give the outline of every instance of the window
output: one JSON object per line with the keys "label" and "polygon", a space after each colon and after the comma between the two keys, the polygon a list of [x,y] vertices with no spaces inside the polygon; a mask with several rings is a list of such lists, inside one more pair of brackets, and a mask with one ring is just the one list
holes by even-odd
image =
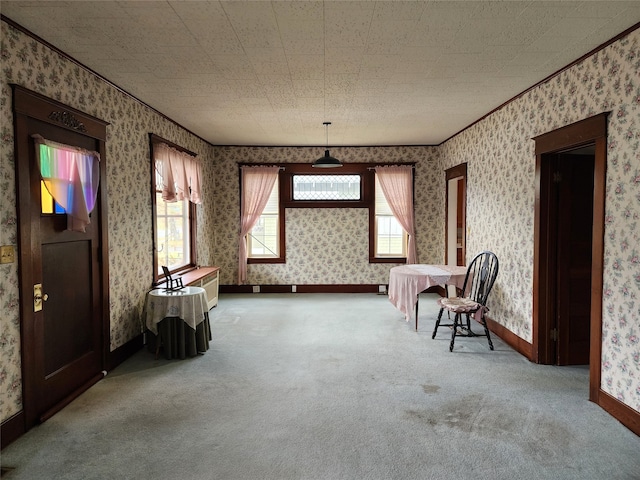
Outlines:
{"label": "window", "polygon": [[330,174],[316,175],[307,175],[295,174],[292,176],[293,186],[293,201],[306,200],[360,200],[361,192],[361,175],[334,175]]}
{"label": "window", "polygon": [[[267,205],[258,222],[247,236],[248,263],[285,263],[285,228],[284,213],[286,208],[367,208],[369,212],[369,263],[403,263],[407,260],[409,237],[399,221],[394,217],[378,183],[371,163],[343,164],[339,174],[333,173],[320,173],[309,164],[280,164],[281,169]],[[409,179],[412,185],[412,172]]]}
{"label": "window", "polygon": [[[178,270],[191,264],[191,227],[190,202],[186,201],[170,202],[163,201],[162,192],[156,188],[155,200],[156,204],[156,245],[157,257],[156,272],[160,275],[163,266],[167,266],[170,272]],[[161,178],[160,182],[156,181],[156,185],[161,185]]]}
{"label": "window", "polygon": [[375,257],[402,257],[406,258],[406,250],[408,238],[407,234],[393,214],[389,205],[382,191],[377,174],[375,177],[375,233],[374,237],[375,249]]}
{"label": "window", "polygon": [[267,204],[256,224],[247,236],[247,244],[248,258],[279,258],[280,244],[280,236],[279,187],[279,182],[276,180]]}
{"label": "window", "polygon": [[65,214],[66,210],[54,199],[46,187],[45,182],[41,179],[41,214]]}
{"label": "window", "polygon": [[[171,273],[189,269],[196,266],[196,257],[195,239],[196,231],[196,207],[194,202],[199,203],[199,167],[194,154],[151,133],[151,155],[153,207],[153,243],[154,247],[153,270],[154,285],[163,279],[162,266],[167,266]],[[174,165],[180,165],[179,169],[173,172]]]}

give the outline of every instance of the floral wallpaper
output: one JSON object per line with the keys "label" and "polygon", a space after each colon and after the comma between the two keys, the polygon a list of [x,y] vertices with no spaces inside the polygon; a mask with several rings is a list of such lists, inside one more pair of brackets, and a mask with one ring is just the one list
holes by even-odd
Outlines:
{"label": "floral wallpaper", "polygon": [[[248,284],[388,284],[389,270],[394,264],[368,264],[368,209],[286,209],[286,264],[248,264]],[[239,163],[309,163],[323,153],[320,148],[300,147],[294,148],[268,147],[215,147],[217,189],[215,195],[216,204],[215,235],[215,264],[221,267],[220,285],[237,285],[239,214]],[[445,194],[438,185],[444,183],[444,172],[439,169],[436,147],[403,147],[332,147],[331,153],[345,163],[374,163],[371,158],[380,163],[416,162],[415,193],[418,259],[424,263],[444,263],[444,216],[443,209]]]}
{"label": "floral wallpaper", "polygon": [[[154,133],[199,154],[204,163],[203,196],[205,200],[198,210],[199,236],[207,236],[212,226],[212,194],[215,183],[213,176],[213,152],[211,146],[124,93],[30,37],[2,22],[2,73],[0,88],[0,116],[1,122],[0,153],[0,201],[1,245],[18,245],[13,143],[13,119],[10,83],[16,83],[108,122],[106,148],[107,173],[110,291],[110,349],[114,350],[139,334],[141,330],[140,315],[145,295],[152,283],[152,229],[150,179],[149,133]],[[0,300],[2,320],[0,327],[0,418],[4,421],[22,409],[21,381],[18,267],[17,263],[0,265]],[[202,246],[200,260],[206,264],[212,259],[212,252],[205,242],[199,242]]]}
{"label": "floral wallpaper", "polygon": [[518,98],[441,146],[442,169],[468,161],[467,252],[475,252],[486,248],[494,250],[500,259],[500,273],[490,299],[491,317],[525,340],[532,342],[532,318],[534,190],[535,153],[533,137],[609,110],[608,122],[605,220],[602,370],[602,390],[640,412],[640,29],[635,31]]}
{"label": "floral wallpaper", "polygon": [[[501,271],[490,300],[492,318],[531,343],[535,155],[532,137],[605,111],[610,111],[608,136],[603,315],[602,390],[640,412],[640,130],[640,31],[636,31],[526,93],[438,147],[354,147],[332,148],[332,154],[346,162],[416,162],[416,215],[418,256],[421,263],[441,263],[444,258],[444,235],[445,169],[464,162],[468,162],[467,223],[467,254],[490,248],[501,258]],[[10,83],[20,84],[111,123],[107,131],[111,350],[123,345],[141,331],[139,315],[152,275],[151,208],[148,135],[149,131],[198,153],[204,161],[203,203],[198,210],[198,255],[200,264],[221,266],[221,284],[237,283],[238,163],[308,163],[322,152],[319,148],[249,147],[213,147],[30,37],[2,23],[2,81],[0,85],[0,244],[17,244],[12,112]],[[287,241],[287,265],[249,265],[250,284],[387,283],[389,265],[369,265],[367,259],[367,211],[360,209],[288,209],[286,213]],[[21,378],[17,264],[0,265],[0,304],[2,308],[0,334],[0,419],[6,420],[21,409]]]}

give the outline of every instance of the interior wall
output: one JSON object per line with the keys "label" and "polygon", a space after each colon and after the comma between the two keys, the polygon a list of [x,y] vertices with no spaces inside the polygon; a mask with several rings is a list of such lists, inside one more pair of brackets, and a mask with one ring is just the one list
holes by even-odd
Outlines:
{"label": "interior wall", "polygon": [[[198,213],[200,238],[209,237],[212,224],[214,178],[213,173],[213,151],[211,146],[96,76],[5,23],[0,21],[2,37],[2,68],[0,80],[0,118],[1,122],[0,155],[0,245],[18,245],[14,160],[12,98],[10,83],[16,83],[108,122],[106,149],[108,195],[110,320],[110,349],[114,350],[142,332],[141,313],[146,291],[152,286],[152,222],[150,178],[149,132],[154,133],[199,154],[204,163],[203,196],[205,200]],[[16,263],[0,265],[0,303],[2,310],[0,328],[0,418],[4,421],[22,409],[21,389],[19,292],[18,287],[18,267]],[[201,240],[202,250],[199,254],[201,263],[208,263],[214,255],[208,245]]]}
{"label": "interior wall", "polygon": [[[247,284],[388,284],[389,269],[395,264],[368,264],[369,225],[368,209],[290,209],[286,209],[286,264],[249,264]],[[331,147],[331,154],[345,163],[387,163],[416,162],[415,178],[416,234],[418,258],[421,263],[444,263],[444,174],[440,167],[436,147],[403,147]],[[215,264],[221,267],[220,282],[224,285],[237,285],[239,217],[240,208],[238,163],[310,163],[323,154],[323,148],[299,147],[215,147],[217,185],[215,196],[216,209],[215,222]]]}
{"label": "interior wall", "polygon": [[[603,317],[602,390],[640,412],[640,253],[640,191],[640,83],[638,79],[640,33],[636,31],[529,92],[439,147],[332,148],[332,154],[346,162],[416,162],[416,215],[419,262],[440,263],[444,258],[444,169],[468,162],[467,239],[468,256],[488,247],[500,256],[501,271],[491,297],[491,317],[519,336],[531,342],[533,250],[534,175],[535,159],[532,137],[604,111],[612,111],[609,118],[605,242]],[[107,141],[111,318],[111,350],[123,344],[142,331],[138,315],[152,275],[148,136],[149,131],[200,154],[205,164],[203,187],[206,202],[199,210],[198,251],[201,263],[220,265],[222,284],[235,284],[237,276],[238,186],[238,163],[308,162],[322,154],[322,148],[282,148],[212,147],[31,38],[1,22],[3,63],[0,91],[0,245],[17,245],[17,224],[10,83],[17,83],[110,122]],[[0,265],[0,303],[3,311],[0,327],[0,418],[4,421],[21,409],[20,339],[17,263]],[[384,268],[373,268],[363,276],[341,268],[321,282],[293,269],[284,272],[281,266],[249,266],[250,283],[267,278],[269,283],[350,283],[386,283],[389,265]],[[298,211],[287,215],[293,222],[290,231],[307,232],[305,222],[314,220],[307,240],[326,236],[318,226],[324,221],[362,227],[359,212],[309,212],[308,216]],[[357,246],[347,245],[344,258],[361,257]],[[349,264],[350,271],[364,264]],[[311,267],[323,259],[316,256]]]}
{"label": "interior wall", "polygon": [[467,256],[483,249],[494,250],[500,259],[500,272],[490,298],[491,318],[531,343],[534,236],[535,158],[533,137],[603,112],[610,111],[608,122],[604,257],[604,273],[602,347],[602,390],[640,412],[640,101],[640,30],[635,31],[530,91],[466,130],[441,146],[444,169],[468,161],[467,208]]}

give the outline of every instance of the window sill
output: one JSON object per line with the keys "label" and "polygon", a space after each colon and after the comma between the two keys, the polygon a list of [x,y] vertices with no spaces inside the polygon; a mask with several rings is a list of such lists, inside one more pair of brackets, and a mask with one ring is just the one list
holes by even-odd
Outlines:
{"label": "window sill", "polygon": [[278,257],[276,258],[248,258],[247,260],[247,264],[285,264],[286,262],[284,258]]}
{"label": "window sill", "polygon": [[406,264],[406,257],[370,257],[369,259],[369,263],[395,263]]}

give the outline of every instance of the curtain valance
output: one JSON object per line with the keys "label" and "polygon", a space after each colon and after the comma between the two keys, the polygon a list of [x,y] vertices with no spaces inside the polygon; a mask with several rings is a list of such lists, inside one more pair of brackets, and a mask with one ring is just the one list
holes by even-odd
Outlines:
{"label": "curtain valance", "polygon": [[67,228],[74,231],[85,232],[90,220],[89,215],[95,207],[99,182],[99,153],[44,139],[41,135],[32,135],[35,142],[37,160],[42,180],[47,190],[58,204],[64,208],[67,214]]}
{"label": "curtain valance", "polygon": [[201,161],[197,158],[176,149],[164,143],[154,144],[153,151],[156,164],[156,170],[162,181],[161,185],[157,184],[156,187],[162,191],[162,198],[167,202],[174,202],[181,201],[186,199],[195,204],[201,204]]}

